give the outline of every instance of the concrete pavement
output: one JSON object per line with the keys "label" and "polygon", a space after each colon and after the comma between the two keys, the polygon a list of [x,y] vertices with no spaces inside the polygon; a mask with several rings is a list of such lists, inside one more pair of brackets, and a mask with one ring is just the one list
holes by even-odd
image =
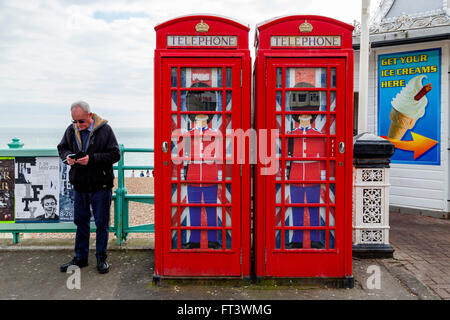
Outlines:
{"label": "concrete pavement", "polygon": [[[154,285],[152,281],[154,263],[153,244],[143,239],[131,239],[126,245],[119,249],[111,242],[108,260],[111,265],[111,272],[104,275],[98,274],[95,267],[95,257],[91,249],[90,266],[81,269],[78,290],[72,274],[60,273],[59,266],[73,257],[73,240],[41,240],[25,239],[15,246],[10,239],[0,239],[0,267],[2,274],[0,278],[0,299],[10,299],[21,300],[25,299],[64,300],[68,299],[91,300],[97,299],[108,300],[114,299],[129,300],[230,300],[417,300],[429,300],[450,299],[450,221],[408,214],[391,213],[391,244],[395,247],[394,259],[353,259],[353,274],[355,278],[355,287],[351,289],[332,288],[322,284],[284,283],[265,281],[258,283],[246,283],[242,281],[216,281],[207,283],[172,281],[163,281],[161,286]],[[377,289],[370,278],[374,269],[380,270],[380,285]]]}
{"label": "concrete pavement", "polygon": [[[156,286],[152,282],[154,259],[153,250],[111,250],[108,259],[111,265],[111,272],[105,275],[99,275],[95,268],[95,263],[81,270],[80,289],[75,288],[70,278],[72,274],[60,273],[59,265],[71,259],[73,253],[69,250],[22,250],[8,251],[2,250],[0,254],[0,264],[2,268],[2,275],[0,279],[0,299],[29,299],[60,300],[83,299],[91,300],[100,299],[155,299],[160,300],[183,299],[206,300],[213,299],[266,300],[279,299],[283,300],[312,299],[328,300],[333,299],[418,299],[418,296],[412,293],[399,282],[380,261],[368,260],[354,260],[354,275],[356,280],[355,289],[343,289],[329,288],[322,285],[278,284],[268,281],[256,284],[239,281],[212,281],[206,284],[202,283],[174,281],[163,281],[161,286]],[[381,289],[368,289],[366,283],[369,276],[367,270],[370,265],[379,266],[381,273]],[[92,254],[90,261],[95,262],[95,258]]]}
{"label": "concrete pavement", "polygon": [[[443,299],[450,300],[450,220],[419,215],[395,212],[390,212],[390,241],[395,249],[394,256],[396,265],[404,269],[419,281],[428,287],[431,292]],[[389,264],[395,262],[385,261]]]}

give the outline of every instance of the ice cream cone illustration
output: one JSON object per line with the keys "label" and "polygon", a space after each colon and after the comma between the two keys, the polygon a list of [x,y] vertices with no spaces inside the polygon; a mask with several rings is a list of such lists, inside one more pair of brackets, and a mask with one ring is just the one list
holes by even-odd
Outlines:
{"label": "ice cream cone illustration", "polygon": [[401,140],[404,135],[408,129],[412,129],[416,123],[417,119],[409,117],[406,115],[398,111],[394,108],[393,107],[390,114],[391,124],[389,130],[388,137],[392,139],[394,139]]}
{"label": "ice cream cone illustration", "polygon": [[432,88],[430,84],[423,86],[421,81],[427,76],[421,75],[413,78],[408,83],[396,96],[392,101],[392,109],[390,113],[391,124],[389,129],[388,138],[401,140],[408,129],[412,129],[415,125],[418,119],[424,115],[426,105],[427,107],[428,101],[426,95]]}

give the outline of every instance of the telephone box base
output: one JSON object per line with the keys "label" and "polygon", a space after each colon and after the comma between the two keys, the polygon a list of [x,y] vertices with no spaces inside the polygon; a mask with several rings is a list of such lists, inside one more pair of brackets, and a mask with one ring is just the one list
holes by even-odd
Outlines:
{"label": "telephone box base", "polygon": [[163,283],[169,285],[192,285],[211,286],[215,286],[223,284],[229,286],[245,286],[249,285],[252,281],[250,277],[216,277],[218,276],[210,277],[183,277],[161,276],[153,275],[153,281],[154,285],[161,286]]}
{"label": "telephone box base", "polygon": [[393,258],[393,254],[395,250],[390,244],[382,244],[378,245],[368,244],[360,244],[356,245],[353,245],[352,249],[353,257],[359,258],[374,259],[388,259]]}
{"label": "telephone box base", "polygon": [[337,288],[350,289],[354,288],[355,281],[353,276],[347,276],[349,277],[337,278],[316,278],[312,277],[306,278],[274,278],[256,277],[256,285],[261,285],[274,286],[272,285],[281,286],[290,286],[294,285],[305,286],[312,286],[325,285],[332,288]]}

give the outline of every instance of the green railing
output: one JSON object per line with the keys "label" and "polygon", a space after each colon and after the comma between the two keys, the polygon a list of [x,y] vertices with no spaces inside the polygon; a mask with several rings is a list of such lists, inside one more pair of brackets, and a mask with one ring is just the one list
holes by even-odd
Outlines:
{"label": "green railing", "polygon": [[[113,198],[114,204],[114,225],[108,229],[115,234],[117,243],[120,246],[127,238],[130,233],[154,233],[154,224],[149,224],[134,226],[129,226],[129,220],[130,216],[129,207],[130,202],[137,202],[149,204],[154,204],[154,194],[127,194],[125,183],[125,171],[130,170],[153,170],[154,166],[126,166],[124,163],[124,154],[128,152],[137,152],[152,153],[155,151],[151,148],[126,148],[119,144],[121,156],[120,161],[113,167],[117,172],[117,188],[114,192]],[[72,222],[66,222],[62,223],[0,223],[0,233],[12,233],[14,243],[20,243],[20,233],[76,233],[76,225]],[[8,144],[10,149],[0,149],[0,157],[58,157],[58,153],[56,149],[23,149],[19,139],[14,138],[12,143]],[[91,223],[91,233],[96,231],[95,223]]]}
{"label": "green railing", "polygon": [[134,226],[129,226],[129,202],[137,202],[149,204],[154,204],[154,194],[127,194],[125,183],[125,171],[136,170],[153,170],[154,166],[124,166],[124,154],[127,152],[131,153],[134,152],[141,152],[152,153],[155,151],[151,148],[126,148],[122,145],[119,145],[120,148],[121,158],[116,166],[113,168],[118,171],[118,185],[113,198],[115,201],[114,206],[115,218],[119,220],[115,225],[115,232],[117,239],[117,244],[121,245],[124,240],[125,242],[130,232],[131,233],[154,233],[154,224],[149,224]]}

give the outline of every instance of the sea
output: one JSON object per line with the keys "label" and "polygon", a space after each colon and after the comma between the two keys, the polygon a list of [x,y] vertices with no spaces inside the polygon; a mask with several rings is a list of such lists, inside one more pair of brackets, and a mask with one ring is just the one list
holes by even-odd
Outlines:
{"label": "sea", "polygon": [[[18,138],[24,144],[23,149],[56,148],[62,137],[66,128],[0,128],[0,149],[8,149],[8,143],[11,143],[12,138]],[[152,128],[113,128],[116,137],[119,144],[123,144],[125,148],[154,148],[154,136]],[[137,153],[132,152],[124,154],[125,165],[144,166],[153,166],[154,162],[154,158],[153,153]],[[133,172],[127,171],[125,174],[126,177],[131,177]],[[135,172],[135,176],[139,176],[141,172]]]}

